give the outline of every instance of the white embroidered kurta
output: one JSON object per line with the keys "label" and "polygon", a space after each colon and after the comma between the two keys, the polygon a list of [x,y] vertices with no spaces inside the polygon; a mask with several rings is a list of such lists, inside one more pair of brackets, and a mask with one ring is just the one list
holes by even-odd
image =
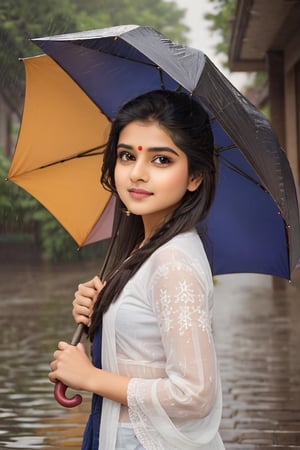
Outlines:
{"label": "white embroidered kurta", "polygon": [[[149,450],[200,450],[225,449],[218,433],[222,410],[222,401],[220,383],[211,328],[213,300],[213,285],[211,272],[201,241],[196,232],[192,231],[178,235],[154,252],[127,284],[119,297],[104,316],[102,348],[103,369],[131,377],[127,393],[128,408],[105,398],[103,405],[99,449],[104,450],[114,450],[118,433],[118,449],[127,450],[138,448]],[[142,446],[137,448],[138,440]],[[132,436],[132,445],[128,437]]]}

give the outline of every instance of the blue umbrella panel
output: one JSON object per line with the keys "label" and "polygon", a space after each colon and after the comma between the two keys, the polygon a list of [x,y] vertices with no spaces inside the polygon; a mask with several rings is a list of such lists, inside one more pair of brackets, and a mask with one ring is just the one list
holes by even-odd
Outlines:
{"label": "blue umbrella panel", "polygon": [[105,29],[33,39],[34,43],[59,64],[108,118],[112,121],[120,107],[132,98],[149,91],[158,89],[181,90],[194,96],[209,112],[214,133],[219,170],[216,198],[206,222],[199,225],[199,231],[205,231],[203,239],[212,269],[214,274],[245,272],[270,274],[289,279],[292,271],[300,259],[300,233],[298,201],[292,173],[287,159],[268,120],[242,95],[201,51],[174,43],[151,28],[134,25],[125,25]]}

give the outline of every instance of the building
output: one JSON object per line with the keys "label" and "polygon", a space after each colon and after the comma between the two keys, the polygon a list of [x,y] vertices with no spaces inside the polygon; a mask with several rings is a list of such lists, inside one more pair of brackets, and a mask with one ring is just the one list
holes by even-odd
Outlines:
{"label": "building", "polygon": [[229,66],[231,71],[246,71],[251,72],[266,71],[268,75],[268,97],[270,108],[271,121],[281,144],[287,153],[296,183],[299,199],[300,185],[300,28],[300,0],[238,0],[235,18],[233,22],[232,36],[229,53]]}
{"label": "building", "polygon": [[[231,71],[244,71],[249,72],[266,71],[268,80],[268,100],[270,108],[270,119],[282,146],[286,152],[294,176],[298,197],[300,197],[300,89],[300,0],[237,0],[236,13],[232,25],[232,33],[229,51],[229,67]],[[300,277],[300,267],[297,271],[296,278]]]}

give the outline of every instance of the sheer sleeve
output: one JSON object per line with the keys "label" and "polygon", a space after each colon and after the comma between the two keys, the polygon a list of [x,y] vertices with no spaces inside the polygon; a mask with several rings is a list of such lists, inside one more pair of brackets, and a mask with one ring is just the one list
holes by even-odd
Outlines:
{"label": "sheer sleeve", "polygon": [[183,252],[173,249],[170,259],[170,248],[167,254],[161,253],[148,288],[153,309],[157,318],[161,335],[161,341],[166,357],[166,377],[154,380],[140,379],[135,378],[130,381],[128,392],[128,404],[131,421],[136,424],[135,429],[139,432],[138,422],[143,422],[143,430],[147,422],[156,429],[167,429],[171,432],[172,427],[184,429],[184,424],[197,422],[199,427],[199,420],[205,421],[212,411],[216,398],[218,387],[218,381],[215,352],[212,336],[211,321],[212,283],[210,272],[206,265],[199,267],[199,259],[195,262]]}

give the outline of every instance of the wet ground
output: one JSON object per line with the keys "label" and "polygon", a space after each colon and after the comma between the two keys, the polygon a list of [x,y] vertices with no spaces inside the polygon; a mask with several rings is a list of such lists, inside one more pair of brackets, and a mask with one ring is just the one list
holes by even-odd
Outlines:
{"label": "wet ground", "polygon": [[[230,275],[217,278],[214,324],[217,350],[223,383],[224,409],[221,432],[227,449],[255,450],[300,448],[300,285],[289,286],[284,294],[273,291],[270,277],[250,275]],[[83,281],[93,276],[96,269],[95,264],[81,263],[65,266],[5,264],[1,262],[0,270],[0,449],[60,449],[79,450],[81,438],[89,407],[90,398],[85,395],[84,402],[78,407],[70,410],[60,407],[53,398],[53,389],[47,378],[52,353],[58,339],[70,340],[74,327],[70,313],[74,290],[79,281]]]}
{"label": "wet ground", "polygon": [[270,277],[250,275],[228,276],[218,277],[216,289],[215,323],[216,343],[223,383],[224,408],[221,432],[227,449],[254,450],[266,450],[272,448],[284,450],[292,448],[300,449],[300,284],[289,285],[284,293],[272,290],[272,281]]}

